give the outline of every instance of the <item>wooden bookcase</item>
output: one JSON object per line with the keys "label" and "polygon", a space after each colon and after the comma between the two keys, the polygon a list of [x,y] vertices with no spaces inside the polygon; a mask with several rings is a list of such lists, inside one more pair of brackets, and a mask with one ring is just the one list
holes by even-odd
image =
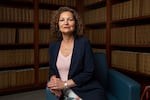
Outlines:
{"label": "wooden bookcase", "polygon": [[150,32],[150,21],[149,23],[150,17],[150,12],[148,12],[150,9],[150,7],[148,5],[150,2],[149,0],[128,0],[130,1],[125,1],[121,3],[116,3],[112,5],[112,12],[111,31],[111,64],[112,66],[111,67],[122,72],[132,78],[139,82],[141,85],[143,91],[144,86],[149,85],[150,83],[150,62],[149,58],[150,52],[149,53],[150,47],[149,43],[150,39],[150,36],[149,38]]}
{"label": "wooden bookcase", "polygon": [[30,90],[42,88],[46,88],[46,83],[48,79],[49,65],[48,47],[50,42],[52,41],[52,39],[50,31],[50,24],[51,14],[55,12],[55,10],[64,5],[72,7],[76,8],[75,7],[76,3],[75,5],[76,0],[71,0],[73,1],[67,0],[14,0],[8,0],[4,1],[0,1],[0,16],[1,14],[0,21],[0,61],[0,95],[4,95],[12,93]]}
{"label": "wooden bookcase", "polygon": [[110,56],[111,51],[110,51],[111,49],[110,40],[111,36],[110,38],[111,22],[111,1],[109,0],[96,0],[92,1],[88,0],[84,0],[84,5],[83,3],[84,7],[84,22],[83,20],[85,27],[85,36],[88,37],[91,42],[93,49],[94,52],[103,52],[107,54],[108,64],[110,67],[111,65],[111,60]]}
{"label": "wooden bookcase", "polygon": [[[94,49],[96,48],[101,50],[96,50],[96,52],[105,52],[107,55],[108,63],[109,67],[117,70],[127,75],[140,83],[143,89],[145,85],[146,85],[150,84],[150,63],[149,53],[150,47],[149,43],[150,39],[149,34],[150,36],[150,11],[149,13],[150,7],[147,5],[150,3],[149,0],[96,0],[92,2],[92,1],[88,0],[84,0],[85,4],[84,7],[84,17],[85,31],[86,29],[85,36],[87,36],[91,41],[92,45]],[[95,29],[104,29],[106,30],[103,36],[99,34],[103,34],[103,31],[95,31]],[[98,12],[98,9],[103,9],[101,8],[106,7],[106,12],[105,10],[103,15],[100,10]],[[106,15],[105,20],[104,18],[101,22],[101,17],[103,17]],[[105,37],[105,42],[101,40]],[[95,13],[87,13],[90,12],[95,11]]]}
{"label": "wooden bookcase", "polygon": [[[34,41],[33,37],[34,33],[34,19],[33,21],[34,3],[30,0],[26,1],[0,1],[0,10],[1,15],[0,20],[0,41],[0,51],[1,55],[0,60],[0,93],[1,95],[9,93],[13,93],[17,91],[25,90],[29,89],[36,88],[35,83],[35,78],[36,74],[34,69],[36,69],[34,65],[34,51],[36,51],[34,48]],[[23,16],[21,15],[26,14]]]}

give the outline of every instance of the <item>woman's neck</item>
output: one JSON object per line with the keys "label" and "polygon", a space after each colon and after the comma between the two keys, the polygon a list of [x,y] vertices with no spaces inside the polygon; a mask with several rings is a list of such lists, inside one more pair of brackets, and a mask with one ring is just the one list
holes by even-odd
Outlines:
{"label": "woman's neck", "polygon": [[74,41],[74,37],[72,36],[64,36],[62,41],[66,43],[73,42]]}

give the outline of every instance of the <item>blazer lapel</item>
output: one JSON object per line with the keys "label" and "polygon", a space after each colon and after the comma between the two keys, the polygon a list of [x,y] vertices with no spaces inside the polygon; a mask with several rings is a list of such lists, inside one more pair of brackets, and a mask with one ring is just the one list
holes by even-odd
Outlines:
{"label": "blazer lapel", "polygon": [[56,44],[57,45],[53,48],[51,49],[54,49],[54,60],[53,65],[58,76],[56,77],[60,77],[59,74],[56,64],[58,55],[61,42],[62,41],[58,41]]}
{"label": "blazer lapel", "polygon": [[75,70],[76,66],[78,60],[77,60],[79,56],[79,53],[77,49],[79,49],[79,45],[81,44],[78,43],[78,39],[75,39],[74,44],[73,52],[72,55],[70,67],[68,77],[69,79],[71,77]]}

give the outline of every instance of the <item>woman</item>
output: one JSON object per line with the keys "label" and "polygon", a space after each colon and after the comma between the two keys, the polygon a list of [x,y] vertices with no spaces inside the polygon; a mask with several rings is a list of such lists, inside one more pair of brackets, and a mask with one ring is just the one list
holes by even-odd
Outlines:
{"label": "woman", "polygon": [[104,90],[96,79],[94,79],[94,68],[93,55],[89,40],[83,37],[82,35],[83,31],[83,27],[81,21],[81,20],[76,11],[68,7],[60,7],[57,12],[54,16],[51,23],[51,29],[52,33],[56,36],[58,40],[50,44],[49,48],[50,58],[50,76],[49,74],[50,81],[46,84],[49,88],[51,93],[57,97],[58,99],[62,98],[66,100],[68,96],[70,98],[75,98],[72,100],[105,100],[105,95]]}

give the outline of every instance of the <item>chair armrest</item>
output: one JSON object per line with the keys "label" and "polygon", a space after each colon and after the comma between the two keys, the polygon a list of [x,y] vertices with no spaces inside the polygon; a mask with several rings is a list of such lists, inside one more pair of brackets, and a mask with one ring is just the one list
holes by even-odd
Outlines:
{"label": "chair armrest", "polygon": [[112,69],[109,69],[109,83],[108,81],[109,85],[109,92],[113,93],[111,94],[113,95],[119,100],[140,100],[140,84],[138,83],[134,80],[119,72]]}
{"label": "chair armrest", "polygon": [[48,87],[47,86],[45,92],[46,90],[46,100],[60,100],[54,96],[50,91]]}

